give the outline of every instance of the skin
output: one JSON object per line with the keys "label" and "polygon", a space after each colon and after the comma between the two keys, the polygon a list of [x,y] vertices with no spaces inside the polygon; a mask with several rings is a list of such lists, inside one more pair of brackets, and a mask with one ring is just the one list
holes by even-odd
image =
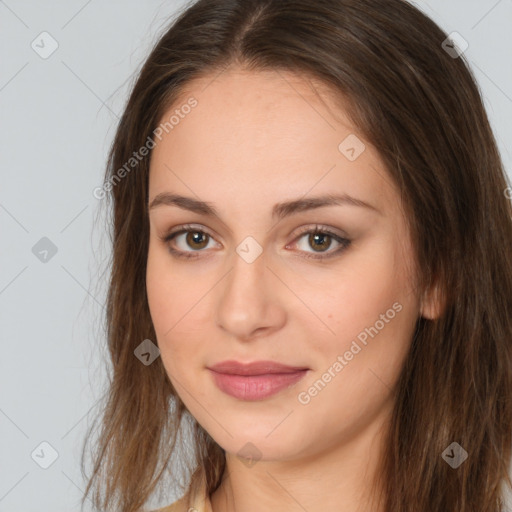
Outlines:
{"label": "skin", "polygon": [[[193,94],[199,104],[157,143],[150,160],[149,203],[160,193],[170,192],[210,202],[219,213],[211,217],[166,204],[150,209],[150,239],[147,266],[147,293],[161,357],[168,376],[192,415],[226,452],[227,468],[221,485],[211,496],[213,512],[286,510],[291,511],[364,510],[394,400],[393,389],[403,365],[418,316],[435,317],[436,306],[427,294],[420,298],[415,291],[415,259],[399,195],[373,146],[359,135],[367,148],[352,162],[337,147],[348,135],[358,133],[327,89],[290,72],[251,72],[233,67],[223,73],[191,82],[182,98],[162,117],[166,119]],[[245,401],[231,397],[217,388],[207,366],[229,359],[241,361],[271,360],[310,368],[303,380],[262,401]],[[377,322],[397,302],[402,309],[351,359],[306,405],[297,399],[348,351],[359,334]],[[304,210],[277,221],[270,216],[274,203],[326,194],[347,194],[370,204],[376,210],[347,204]],[[324,260],[304,257],[333,253],[341,245],[334,239],[310,243],[300,228],[328,227],[351,241],[344,251]],[[186,233],[167,243],[163,239],[167,232],[189,222],[212,235],[187,244]],[[235,249],[248,235],[256,239],[263,252],[250,264]],[[261,457],[251,464],[236,455],[248,441],[257,447]],[[180,259],[169,252],[169,247],[195,254],[197,259]],[[383,510],[376,503],[371,510]]]}

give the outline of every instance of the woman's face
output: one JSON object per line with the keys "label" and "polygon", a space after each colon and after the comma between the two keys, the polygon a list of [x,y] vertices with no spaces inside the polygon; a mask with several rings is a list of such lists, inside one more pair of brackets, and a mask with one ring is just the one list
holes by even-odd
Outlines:
{"label": "woman's face", "polygon": [[[359,135],[341,110],[325,95],[322,102],[300,76],[281,72],[250,73],[235,69],[194,82],[161,121],[177,115],[171,130],[168,124],[152,153],[149,185],[150,239],[147,265],[147,294],[162,361],[171,381],[191,414],[227,452],[265,460],[292,460],[329,450],[377,430],[389,414],[395,385],[412,339],[421,304],[415,289],[413,252],[399,196],[372,145]],[[264,365],[245,374],[236,367],[218,373],[209,368],[226,361],[245,363],[269,361],[292,367],[284,369]],[[182,108],[192,95],[197,101],[195,108]],[[166,241],[167,234],[187,230]],[[326,196],[342,198],[327,204]]]}

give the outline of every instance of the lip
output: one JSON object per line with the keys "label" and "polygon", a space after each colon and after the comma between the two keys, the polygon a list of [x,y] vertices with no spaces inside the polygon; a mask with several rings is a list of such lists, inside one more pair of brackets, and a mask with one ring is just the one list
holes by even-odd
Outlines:
{"label": "lip", "polygon": [[218,388],[225,393],[236,398],[244,400],[261,400],[276,394],[280,391],[293,385],[305,376],[309,368],[286,365],[272,361],[258,361],[246,364],[235,361],[225,361],[206,368],[208,368]]}
{"label": "lip", "polygon": [[232,360],[227,360],[208,367],[208,369],[219,373],[237,375],[251,375],[249,376],[268,374],[275,374],[294,373],[301,370],[307,370],[307,367],[291,366],[282,364],[274,361],[268,360],[257,361],[248,363],[243,363]]}

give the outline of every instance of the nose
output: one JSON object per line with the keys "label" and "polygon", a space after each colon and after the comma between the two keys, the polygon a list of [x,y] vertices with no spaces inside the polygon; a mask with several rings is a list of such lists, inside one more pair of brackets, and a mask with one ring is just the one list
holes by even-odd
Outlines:
{"label": "nose", "polygon": [[257,259],[249,263],[236,253],[233,255],[231,271],[225,277],[220,284],[220,295],[216,303],[216,322],[217,326],[233,337],[241,341],[249,341],[254,338],[270,334],[283,327],[286,321],[286,312],[282,295],[282,284],[268,267],[264,251]]}

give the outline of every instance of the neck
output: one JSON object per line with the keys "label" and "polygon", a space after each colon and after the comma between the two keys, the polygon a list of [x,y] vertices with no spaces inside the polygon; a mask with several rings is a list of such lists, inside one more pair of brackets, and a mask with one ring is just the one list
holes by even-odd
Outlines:
{"label": "neck", "polygon": [[286,510],[292,512],[325,512],[325,510],[340,510],[344,512],[357,512],[370,510],[380,512],[384,510],[382,504],[374,504],[372,493],[380,491],[373,483],[376,477],[383,445],[383,437],[388,426],[387,415],[383,414],[363,430],[353,435],[350,439],[345,438],[335,446],[331,444],[321,452],[307,453],[285,460],[260,460],[250,464],[241,460],[234,454],[226,453],[226,467],[221,484],[211,496],[212,512],[261,512],[271,510]]}

